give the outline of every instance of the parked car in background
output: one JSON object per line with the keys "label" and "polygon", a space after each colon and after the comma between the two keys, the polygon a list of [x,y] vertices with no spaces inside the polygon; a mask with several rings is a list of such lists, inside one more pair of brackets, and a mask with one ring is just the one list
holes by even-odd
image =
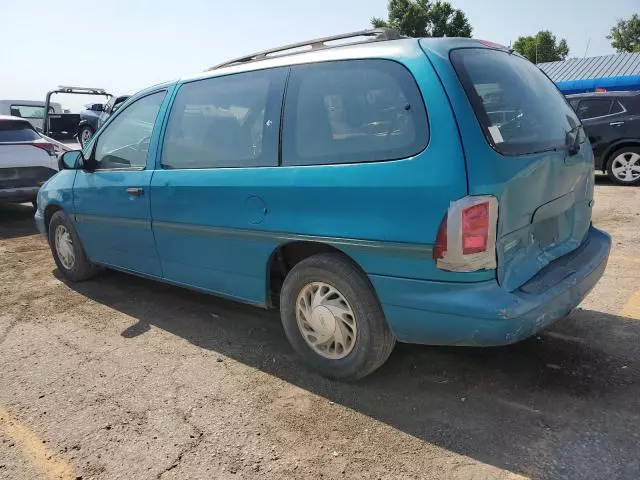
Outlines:
{"label": "parked car in background", "polygon": [[35,203],[38,191],[41,185],[58,171],[58,159],[62,153],[69,150],[66,146],[37,132],[31,123],[25,119],[17,117],[0,115],[0,202],[10,202],[14,203],[31,202]]}
{"label": "parked car in background", "polygon": [[570,103],[582,121],[593,148],[595,160],[595,168],[606,173],[612,181],[622,185],[640,185],[640,92],[594,92],[567,96]]}
{"label": "parked car in background", "polygon": [[[23,118],[28,120],[36,130],[43,132],[43,125],[45,102],[41,101],[23,100],[0,100],[0,115],[5,115]],[[61,105],[58,103],[51,103],[49,107],[49,112],[53,114],[58,114],[63,113]]]}
{"label": "parked car in background", "polygon": [[483,346],[509,344],[530,336],[564,316],[577,306],[603,274],[610,249],[611,237],[591,225],[594,188],[593,156],[577,116],[557,88],[535,65],[505,47],[479,40],[446,38],[414,39],[381,29],[309,41],[232,60],[200,74],[150,88],[135,95],[105,123],[83,150],[65,153],[60,163],[63,170],[40,190],[35,223],[48,240],[59,271],[70,281],[85,281],[105,266],[265,307],[279,308],[286,337],[306,362],[329,378],[358,379],[384,364],[397,341],[426,344]]}
{"label": "parked car in background", "polygon": [[78,133],[78,141],[83,146],[88,142],[98,129],[130,96],[125,95],[123,96],[113,96],[108,100],[106,104],[91,104],[86,106],[87,108],[80,113],[80,121]]}

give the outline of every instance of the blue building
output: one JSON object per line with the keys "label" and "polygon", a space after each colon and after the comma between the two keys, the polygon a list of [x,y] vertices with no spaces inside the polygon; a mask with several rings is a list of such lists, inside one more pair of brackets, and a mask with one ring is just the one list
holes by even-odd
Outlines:
{"label": "blue building", "polygon": [[562,61],[542,63],[538,65],[557,85],[564,94],[571,94],[587,92],[602,91],[640,90],[640,53],[623,53],[605,56],[582,58],[575,58]]}

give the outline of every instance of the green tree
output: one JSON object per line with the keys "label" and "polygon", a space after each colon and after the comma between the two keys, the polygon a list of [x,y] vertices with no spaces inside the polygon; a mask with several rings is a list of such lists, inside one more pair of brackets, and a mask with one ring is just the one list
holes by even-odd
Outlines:
{"label": "green tree", "polygon": [[538,63],[562,60],[565,60],[569,53],[569,49],[566,40],[563,39],[558,42],[555,36],[549,31],[540,31],[534,36],[520,36],[513,45],[513,49],[534,63]]}
{"label": "green tree", "polygon": [[390,0],[388,6],[388,20],[377,18],[371,18],[371,24],[377,28],[383,27],[398,30],[401,34],[413,37],[471,37],[472,28],[464,12],[458,9],[453,8],[451,4],[445,1],[413,0]]}
{"label": "green tree", "polygon": [[638,14],[634,14],[629,20],[619,20],[615,26],[611,28],[610,33],[606,38],[611,40],[611,45],[618,53],[629,52],[640,52],[640,17]]}

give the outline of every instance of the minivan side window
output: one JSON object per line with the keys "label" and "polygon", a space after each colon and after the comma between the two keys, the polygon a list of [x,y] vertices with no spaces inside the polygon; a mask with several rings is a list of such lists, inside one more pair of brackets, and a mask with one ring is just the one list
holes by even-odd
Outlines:
{"label": "minivan side window", "polygon": [[278,144],[281,104],[288,69],[275,69],[235,74],[186,83],[178,91],[169,117],[162,154],[162,164],[165,169],[177,169],[278,166]]}
{"label": "minivan side window", "polygon": [[135,168],[140,169],[146,166],[148,148],[156,118],[165,96],[166,91],[160,91],[141,98],[130,105],[117,116],[113,120],[99,136],[96,143],[94,153],[91,159],[95,169],[103,170],[110,169]]}
{"label": "minivan side window", "polygon": [[429,137],[427,115],[422,97],[412,74],[402,65],[391,60],[363,60],[335,61],[293,67],[286,94],[283,126],[282,165],[310,165],[386,161],[404,158],[418,154],[427,146]]}

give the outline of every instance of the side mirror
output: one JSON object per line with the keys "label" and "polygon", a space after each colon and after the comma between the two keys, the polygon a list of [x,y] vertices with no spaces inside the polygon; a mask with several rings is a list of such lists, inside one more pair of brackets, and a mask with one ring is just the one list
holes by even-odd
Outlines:
{"label": "side mirror", "polygon": [[59,157],[58,164],[59,170],[72,170],[80,168],[83,164],[85,159],[81,150],[75,150],[71,151],[68,151]]}
{"label": "side mirror", "polygon": [[97,103],[98,104],[93,104],[91,109],[94,111],[101,112],[105,109],[104,108],[103,104]]}

